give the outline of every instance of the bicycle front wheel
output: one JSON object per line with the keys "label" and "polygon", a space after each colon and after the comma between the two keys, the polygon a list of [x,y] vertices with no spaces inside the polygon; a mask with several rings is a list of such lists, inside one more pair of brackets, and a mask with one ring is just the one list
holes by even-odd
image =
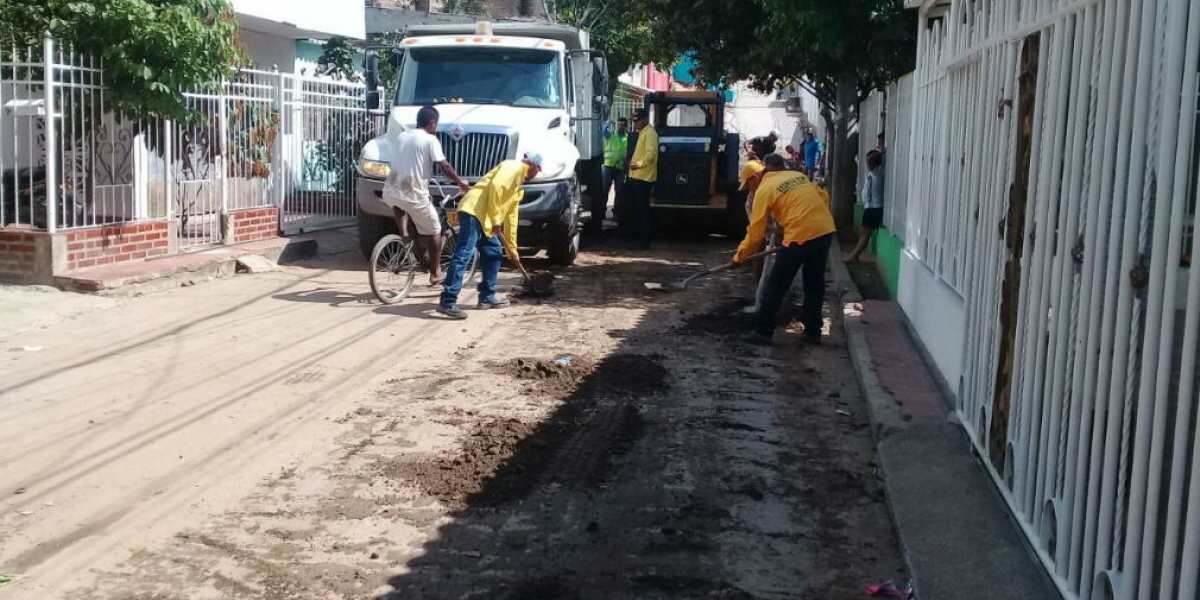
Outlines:
{"label": "bicycle front wheel", "polygon": [[370,259],[368,276],[371,288],[374,294],[383,304],[392,305],[403,301],[411,291],[417,274],[418,262],[412,248],[413,244],[397,235],[386,235],[375,246]]}

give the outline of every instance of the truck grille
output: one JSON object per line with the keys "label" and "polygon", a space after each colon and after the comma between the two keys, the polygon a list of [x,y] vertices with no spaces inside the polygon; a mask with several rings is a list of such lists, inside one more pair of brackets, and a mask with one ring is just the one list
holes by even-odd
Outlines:
{"label": "truck grille", "polygon": [[[473,179],[481,177],[489,172],[508,156],[509,137],[505,134],[485,133],[468,133],[456,142],[449,133],[437,132],[437,136],[442,146],[447,159],[460,176]],[[439,166],[436,170],[438,175],[442,174]]]}

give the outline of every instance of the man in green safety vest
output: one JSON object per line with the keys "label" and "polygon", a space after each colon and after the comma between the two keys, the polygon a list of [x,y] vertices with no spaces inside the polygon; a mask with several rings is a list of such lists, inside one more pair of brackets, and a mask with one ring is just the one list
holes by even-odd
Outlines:
{"label": "man in green safety vest", "polygon": [[592,217],[592,228],[594,232],[599,232],[602,228],[602,224],[607,212],[607,204],[611,189],[615,189],[615,196],[618,208],[615,213],[620,214],[620,200],[626,176],[626,159],[628,151],[628,120],[622,117],[617,120],[615,130],[611,122],[606,123],[604,130],[604,153],[602,189],[597,198],[593,198]]}

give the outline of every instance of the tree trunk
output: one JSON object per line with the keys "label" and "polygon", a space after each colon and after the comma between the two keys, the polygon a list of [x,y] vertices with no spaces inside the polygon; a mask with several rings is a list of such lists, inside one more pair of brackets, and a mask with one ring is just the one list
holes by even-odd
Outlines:
{"label": "tree trunk", "polygon": [[856,180],[855,149],[849,139],[850,120],[857,100],[857,78],[852,74],[838,78],[836,86],[836,107],[834,139],[830,140],[832,161],[832,210],[836,226],[843,231],[853,228]]}

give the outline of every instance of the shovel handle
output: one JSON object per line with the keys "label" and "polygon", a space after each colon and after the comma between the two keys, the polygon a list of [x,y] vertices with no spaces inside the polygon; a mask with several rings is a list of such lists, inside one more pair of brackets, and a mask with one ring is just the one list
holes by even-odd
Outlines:
{"label": "shovel handle", "polygon": [[[748,256],[744,262],[738,264],[738,266],[754,260],[776,254],[779,249],[778,245],[770,249]],[[709,275],[730,269],[734,267],[734,263],[730,262],[719,266],[711,268],[699,275],[701,276],[705,276]]]}
{"label": "shovel handle", "polygon": [[[692,281],[704,277],[733,268],[734,264],[730,262],[719,266],[713,267],[685,279],[681,284],[685,286]],[[755,259],[761,258],[776,254],[781,247],[776,247],[751,255],[740,265]]]}

